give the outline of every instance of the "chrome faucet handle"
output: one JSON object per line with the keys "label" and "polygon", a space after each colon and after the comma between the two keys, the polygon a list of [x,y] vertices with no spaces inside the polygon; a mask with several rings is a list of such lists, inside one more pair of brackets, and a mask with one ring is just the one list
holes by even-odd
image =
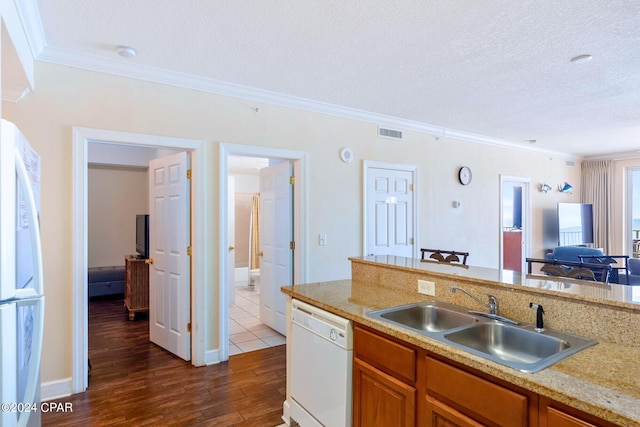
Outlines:
{"label": "chrome faucet handle", "polygon": [[481,292],[481,294],[485,295],[488,297],[489,301],[489,306],[490,314],[498,315],[498,309],[499,305],[497,300],[495,296],[490,294],[486,292]]}

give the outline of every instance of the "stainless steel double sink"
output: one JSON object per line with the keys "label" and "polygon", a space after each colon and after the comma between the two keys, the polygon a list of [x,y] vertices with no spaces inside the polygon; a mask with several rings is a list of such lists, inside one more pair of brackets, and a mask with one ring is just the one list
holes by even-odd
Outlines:
{"label": "stainless steel double sink", "polygon": [[591,339],[548,329],[537,331],[533,325],[511,321],[505,322],[489,319],[480,315],[470,313],[466,308],[438,301],[428,301],[367,312],[367,316],[402,327],[523,372],[535,373],[597,343]]}

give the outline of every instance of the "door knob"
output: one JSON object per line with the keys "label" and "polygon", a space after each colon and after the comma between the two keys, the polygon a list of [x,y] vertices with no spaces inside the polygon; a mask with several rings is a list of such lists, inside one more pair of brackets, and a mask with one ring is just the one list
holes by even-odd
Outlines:
{"label": "door knob", "polygon": [[229,246],[228,250],[231,251],[232,251],[236,248],[233,246]]}
{"label": "door knob", "polygon": [[154,260],[153,262],[153,258],[147,258],[146,260],[145,258],[145,263],[148,264],[153,264]]}
{"label": "door knob", "polygon": [[262,251],[261,250],[258,254],[258,256],[263,257],[263,255],[264,255]]}

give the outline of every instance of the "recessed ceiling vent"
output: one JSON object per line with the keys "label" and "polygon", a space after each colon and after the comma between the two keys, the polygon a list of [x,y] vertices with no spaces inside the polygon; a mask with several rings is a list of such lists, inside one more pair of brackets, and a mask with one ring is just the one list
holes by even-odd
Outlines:
{"label": "recessed ceiling vent", "polygon": [[378,130],[378,136],[381,137],[394,139],[401,140],[402,138],[402,131],[395,130],[379,127]]}
{"label": "recessed ceiling vent", "polygon": [[568,161],[565,161],[566,166],[571,167],[575,167],[576,165],[575,161],[571,161],[567,160]]}

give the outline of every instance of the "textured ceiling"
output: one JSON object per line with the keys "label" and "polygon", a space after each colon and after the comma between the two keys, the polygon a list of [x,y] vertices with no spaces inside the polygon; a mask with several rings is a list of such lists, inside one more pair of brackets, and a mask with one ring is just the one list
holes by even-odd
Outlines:
{"label": "textured ceiling", "polygon": [[[172,71],[204,79],[342,106],[511,143],[538,150],[563,153],[580,157],[640,150],[640,1],[618,0],[520,0],[406,0],[388,1],[352,0],[294,1],[134,0],[36,0],[44,36],[43,48],[36,55],[37,59],[79,66],[111,61],[149,70]],[[118,45],[135,46],[139,55],[128,60],[118,57],[113,50]],[[591,61],[571,63],[570,58],[583,54],[594,55]],[[533,146],[524,141],[535,139]]]}

